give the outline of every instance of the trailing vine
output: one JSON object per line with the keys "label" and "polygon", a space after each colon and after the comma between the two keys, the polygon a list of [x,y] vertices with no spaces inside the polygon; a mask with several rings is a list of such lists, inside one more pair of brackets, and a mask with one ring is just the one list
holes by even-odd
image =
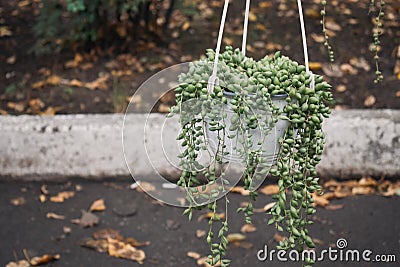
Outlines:
{"label": "trailing vine", "polygon": [[[384,13],[383,8],[384,10],[385,2],[382,0],[380,0],[377,14],[374,19],[375,25],[375,27],[373,33],[373,44],[372,51],[374,54],[374,59],[376,68],[375,75],[376,73],[376,78],[373,82],[377,83],[383,80],[383,76],[382,73],[379,68],[379,52],[380,40],[379,38],[382,33],[382,29],[383,25],[382,20]],[[370,13],[372,10],[376,5],[375,0],[370,0]]]}
{"label": "trailing vine", "polygon": [[334,61],[334,53],[332,47],[329,42],[329,38],[325,24],[325,17],[327,12],[326,11],[327,2],[326,0],[322,0],[321,3],[322,7],[321,14],[322,19],[321,19],[320,23],[322,27],[322,32],[324,36],[324,45],[326,48],[328,52],[330,62],[333,63]]}
{"label": "trailing vine", "polygon": [[[193,210],[208,207],[211,215],[209,221],[210,228],[206,238],[210,248],[209,265],[229,266],[230,260],[225,258],[228,242],[226,236],[229,230],[227,209],[229,201],[225,193],[225,217],[218,216],[216,199],[232,187],[231,182],[224,172],[224,163],[238,158],[245,167],[242,178],[244,188],[250,191],[250,200],[246,207],[241,207],[237,210],[244,213],[246,223],[250,223],[253,212],[253,203],[257,196],[256,190],[269,172],[278,178],[279,193],[274,196],[276,203],[270,212],[269,224],[273,224],[278,230],[287,232],[287,237],[278,244],[280,249],[302,249],[315,246],[308,232],[308,227],[312,222],[308,216],[314,213],[312,193],[321,191],[315,167],[319,163],[325,141],[322,125],[323,119],[329,117],[330,111],[328,104],[333,100],[330,85],[323,81],[322,76],[307,73],[305,66],[299,64],[282,55],[278,52],[272,57],[267,56],[259,61],[243,55],[241,51],[228,46],[219,57],[218,73],[219,82],[210,93],[208,89],[208,79],[211,75],[215,52],[208,49],[206,58],[190,64],[189,70],[179,76],[180,84],[176,89],[177,104],[171,110],[170,115],[180,113],[181,132],[178,137],[181,141],[184,149],[180,156],[182,173],[177,185],[185,187],[190,205],[184,212],[191,219],[193,215]],[[260,133],[264,137],[274,134],[274,127],[282,121],[287,123],[287,128],[278,140],[280,149],[274,158],[266,156],[269,151],[263,144],[263,139],[257,139],[256,133]],[[213,146],[209,141],[210,136],[217,140]],[[284,105],[280,106],[276,101],[284,98]],[[233,150],[229,149],[230,140],[234,143]],[[204,162],[204,155],[208,156],[209,161]],[[215,230],[217,222],[220,228]]]}

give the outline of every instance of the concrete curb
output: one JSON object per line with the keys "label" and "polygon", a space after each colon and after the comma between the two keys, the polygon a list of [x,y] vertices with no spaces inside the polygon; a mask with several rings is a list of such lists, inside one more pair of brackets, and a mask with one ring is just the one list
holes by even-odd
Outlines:
{"label": "concrete curb", "polygon": [[[62,115],[51,117],[29,116],[0,116],[0,167],[0,176],[14,179],[33,180],[55,180],[68,177],[80,177],[96,179],[130,175],[123,154],[121,134],[124,116],[120,114],[97,115]],[[400,110],[348,110],[346,111],[334,111],[330,119],[325,122],[324,127],[327,137],[326,149],[318,170],[321,176],[338,177],[346,177],[367,175],[378,176],[395,176],[400,174]],[[155,169],[164,175],[176,176],[176,170],[164,158],[176,154],[179,147],[175,138],[179,129],[178,124],[173,120],[166,121],[164,114],[128,114],[126,124],[125,150],[128,160],[128,164],[136,176],[153,175]],[[157,140],[162,140],[163,147]],[[147,154],[152,158],[149,162]],[[146,129],[146,134],[144,134],[144,124]],[[142,147],[145,142],[146,148]]]}

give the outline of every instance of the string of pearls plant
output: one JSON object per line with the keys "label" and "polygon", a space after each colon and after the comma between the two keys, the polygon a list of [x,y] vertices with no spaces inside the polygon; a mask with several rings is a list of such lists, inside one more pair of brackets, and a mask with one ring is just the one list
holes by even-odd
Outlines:
{"label": "string of pearls plant", "polygon": [[[210,247],[209,264],[213,266],[218,263],[223,267],[229,265],[230,260],[225,258],[228,242],[226,237],[229,230],[228,211],[229,200],[225,193],[225,216],[218,216],[216,196],[230,189],[230,177],[225,174],[223,166],[228,158],[234,154],[240,156],[244,169],[242,179],[245,189],[250,190],[249,201],[247,207],[239,207],[238,211],[244,213],[246,223],[250,223],[253,212],[253,203],[257,198],[256,188],[269,172],[278,178],[279,193],[274,196],[276,203],[269,213],[270,218],[268,223],[274,225],[278,231],[286,232],[286,238],[279,243],[279,248],[302,250],[306,247],[315,247],[314,243],[309,235],[307,227],[312,223],[308,216],[314,213],[312,193],[321,191],[315,167],[320,162],[325,140],[322,125],[324,118],[328,118],[330,113],[329,103],[333,101],[330,85],[323,81],[322,76],[314,75],[315,86],[311,86],[313,78],[306,71],[305,66],[301,65],[278,52],[272,57],[267,56],[258,61],[243,55],[240,50],[228,46],[223,53],[219,55],[219,82],[211,93],[207,87],[215,55],[214,50],[208,50],[205,58],[196,62],[192,62],[188,71],[180,75],[180,85],[175,89],[177,104],[171,108],[170,115],[180,114],[181,131],[178,138],[182,143],[183,151],[180,155],[182,172],[178,184],[187,190],[187,199],[191,205],[184,212],[191,220],[194,210],[208,207],[212,215],[209,220],[210,229],[206,238]],[[272,129],[280,121],[286,121],[288,125],[282,137],[278,140],[280,149],[276,159],[272,162],[265,157],[265,148],[260,140],[255,139],[255,130],[266,136],[273,133]],[[209,132],[217,136],[217,144],[211,150],[207,136]],[[276,105],[273,100],[277,96],[285,98],[286,104],[281,107]],[[229,150],[227,145],[229,140],[236,140],[235,151]],[[201,159],[205,153],[212,160],[205,164]]]}
{"label": "string of pearls plant", "polygon": [[[375,73],[376,77],[373,83],[378,83],[383,80],[383,76],[381,70],[380,72],[379,63],[380,37],[383,32],[382,32],[384,12],[385,2],[382,0],[377,1],[373,0],[370,0],[369,13],[372,13],[374,9],[377,9],[376,16],[375,14],[374,21],[375,27],[374,27],[372,36],[373,40],[373,44],[371,49],[374,54],[375,68]],[[326,16],[327,12],[326,10],[328,2],[327,0],[321,0],[321,4],[322,8],[320,13],[322,17],[320,23],[322,26],[322,31],[324,38],[324,45],[328,52],[330,62],[333,63],[334,61],[334,53],[331,44],[330,44],[326,26]]]}

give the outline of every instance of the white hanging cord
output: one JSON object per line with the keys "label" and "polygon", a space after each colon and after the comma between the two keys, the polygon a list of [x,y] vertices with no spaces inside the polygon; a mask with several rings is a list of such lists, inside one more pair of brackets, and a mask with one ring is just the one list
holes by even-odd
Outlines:
{"label": "white hanging cord", "polygon": [[242,48],[242,54],[245,55],[246,53],[246,44],[247,40],[248,24],[249,16],[250,4],[250,0],[246,0],[246,4],[245,15],[243,31]]}
{"label": "white hanging cord", "polygon": [[213,90],[216,83],[218,85],[219,80],[217,76],[218,63],[220,51],[222,40],[225,22],[226,20],[227,11],[228,11],[229,0],[225,0],[222,16],[220,24],[219,32],[216,49],[212,75],[209,78],[208,82],[208,86],[207,88],[209,93],[213,92]]}
{"label": "white hanging cord", "polygon": [[306,73],[310,74],[311,76],[311,83],[310,87],[313,89],[315,85],[314,74],[310,71],[309,66],[309,62],[307,46],[306,34],[304,20],[302,6],[301,0],[297,0],[298,6],[299,15],[300,21],[301,31],[303,46],[304,57],[305,61]]}

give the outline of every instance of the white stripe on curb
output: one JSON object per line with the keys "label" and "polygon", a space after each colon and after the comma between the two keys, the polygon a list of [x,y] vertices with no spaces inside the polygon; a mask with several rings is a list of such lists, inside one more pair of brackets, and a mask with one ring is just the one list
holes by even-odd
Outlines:
{"label": "white stripe on curb", "polygon": [[[55,180],[67,177],[102,178],[130,175],[124,160],[122,145],[122,133],[123,115],[119,114],[97,115],[60,115],[52,117],[28,116],[0,116],[0,177],[27,180]],[[324,127],[327,137],[327,142],[323,158],[318,170],[321,176],[327,176],[335,178],[368,175],[378,176],[383,175],[394,176],[400,174],[400,110],[349,110],[333,112],[331,118],[325,122]],[[135,175],[144,176],[151,174],[151,167],[146,159],[146,152],[137,142],[143,139],[143,128],[131,125],[129,131],[130,141],[124,146],[129,148],[127,153],[132,153],[134,160],[130,166],[135,166]],[[150,143],[147,148],[153,157],[152,161],[161,163],[157,168],[166,174],[175,175],[174,170],[163,161],[164,155],[160,144]],[[164,121],[164,114],[150,114],[147,125],[148,133],[147,140],[157,139]],[[177,147],[175,139],[179,130],[179,126],[171,121],[164,125],[164,136],[168,137],[166,150],[173,150]],[[144,125],[147,115],[141,114],[129,114],[129,121]]]}

